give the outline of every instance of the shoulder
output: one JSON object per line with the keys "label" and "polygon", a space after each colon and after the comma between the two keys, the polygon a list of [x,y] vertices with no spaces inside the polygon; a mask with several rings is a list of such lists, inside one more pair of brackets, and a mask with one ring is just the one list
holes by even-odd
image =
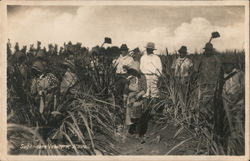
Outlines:
{"label": "shoulder", "polygon": [[186,60],[185,61],[190,64],[192,64],[192,60],[190,58],[186,58]]}
{"label": "shoulder", "polygon": [[160,58],[160,56],[156,54],[151,55],[155,58]]}
{"label": "shoulder", "polygon": [[147,59],[146,58],[146,55],[142,55],[140,59],[142,64],[143,60]]}
{"label": "shoulder", "polygon": [[214,53],[213,58],[214,58],[216,62],[221,63],[221,55],[215,54]]}
{"label": "shoulder", "polygon": [[154,60],[159,60],[157,61],[162,60],[159,58],[161,57],[155,54],[153,54],[152,57]]}
{"label": "shoulder", "polygon": [[145,52],[141,57],[141,59],[144,59],[146,56]]}
{"label": "shoulder", "polygon": [[126,58],[129,60],[133,60],[133,57],[129,56]]}

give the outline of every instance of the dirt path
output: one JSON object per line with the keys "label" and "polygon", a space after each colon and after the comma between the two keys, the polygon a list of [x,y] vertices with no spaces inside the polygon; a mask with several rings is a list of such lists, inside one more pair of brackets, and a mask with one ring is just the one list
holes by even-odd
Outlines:
{"label": "dirt path", "polygon": [[[157,125],[150,122],[148,131],[147,131],[145,143],[141,144],[141,143],[140,139],[137,139],[133,137],[127,137],[125,143],[120,142],[116,144],[116,148],[118,152],[119,151],[121,155],[164,155],[170,150],[178,144],[184,140],[185,140],[191,137],[191,136],[187,131],[183,130],[177,137],[173,139],[174,136],[179,128],[180,127],[176,127],[173,123],[162,125]],[[186,142],[174,150],[169,154],[173,155],[175,154],[182,155],[191,155],[196,153],[196,149],[197,141],[193,139],[191,140]]]}

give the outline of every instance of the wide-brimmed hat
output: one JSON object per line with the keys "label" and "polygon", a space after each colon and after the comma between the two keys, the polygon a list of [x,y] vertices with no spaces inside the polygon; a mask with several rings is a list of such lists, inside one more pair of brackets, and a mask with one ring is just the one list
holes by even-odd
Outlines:
{"label": "wide-brimmed hat", "polygon": [[129,50],[129,49],[126,44],[122,44],[120,48],[120,51],[125,51],[123,50],[127,51]]}
{"label": "wide-brimmed hat", "polygon": [[33,65],[32,64],[32,69],[42,73],[45,71],[45,68],[41,61],[35,61]]}
{"label": "wide-brimmed hat", "polygon": [[155,45],[156,44],[152,42],[148,42],[146,46],[145,47],[145,48],[150,49],[156,50]]}
{"label": "wide-brimmed hat", "polygon": [[181,46],[181,48],[177,51],[180,53],[187,53],[187,47],[185,46]]}
{"label": "wide-brimmed hat", "polygon": [[205,47],[202,49],[209,50],[213,50],[214,48],[213,49],[213,44],[211,43],[206,43]]}

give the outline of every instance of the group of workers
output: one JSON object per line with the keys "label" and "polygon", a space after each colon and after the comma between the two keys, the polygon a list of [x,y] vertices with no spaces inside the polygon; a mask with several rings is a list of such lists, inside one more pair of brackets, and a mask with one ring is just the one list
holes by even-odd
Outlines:
{"label": "group of workers", "polygon": [[[129,49],[126,44],[122,44],[120,48],[120,54],[117,58],[113,60],[113,65],[116,69],[116,73],[117,79],[115,83],[115,96],[119,97],[121,103],[120,105],[124,109],[124,118],[126,135],[133,136],[140,138],[142,142],[146,142],[144,137],[149,119],[148,109],[145,104],[145,100],[158,101],[160,96],[158,84],[159,77],[162,75],[163,67],[161,59],[154,51],[157,50],[154,42],[148,42],[145,47],[146,51],[141,57],[132,57],[129,53]],[[179,57],[173,62],[172,67],[174,71],[174,75],[184,86],[189,78],[190,74],[194,71],[198,73],[198,78],[199,94],[198,98],[200,102],[200,106],[207,106],[208,102],[213,96],[219,77],[221,70],[223,70],[225,77],[231,74],[230,78],[225,82],[224,91],[227,95],[234,95],[237,90],[242,90],[244,82],[243,72],[238,69],[231,63],[225,63],[223,69],[221,59],[213,52],[215,51],[211,43],[207,43],[204,48],[204,52],[199,61],[194,64],[190,58],[188,58],[187,46],[181,46],[178,51]],[[49,113],[56,110],[56,97],[53,92],[59,85],[61,94],[64,94],[68,92],[72,94],[77,91],[77,85],[76,84],[78,80],[75,68],[76,66],[72,57],[70,57],[64,61],[63,66],[65,67],[65,71],[61,81],[52,73],[46,73],[45,70],[47,63],[44,57],[44,53],[41,49],[37,53],[31,68],[31,74],[32,78],[30,90],[32,95],[34,96],[40,113]],[[23,58],[26,55],[20,51],[15,53],[17,60],[17,67],[24,79],[27,74],[25,68],[25,62]],[[54,105],[53,109],[44,108],[50,104]]]}
{"label": "group of workers", "polygon": [[[159,94],[158,80],[162,73],[162,63],[160,57],[154,53],[155,45],[153,42],[149,42],[145,47],[146,51],[139,60],[133,59],[129,54],[129,50],[126,44],[122,44],[120,48],[121,54],[118,58],[113,61],[117,68],[116,72],[118,76],[117,87],[123,95],[123,106],[126,107],[126,113],[125,124],[128,128],[128,136],[136,134],[135,136],[143,139],[148,119],[142,117],[150,117],[145,114],[148,109],[143,105],[143,100],[148,99],[158,102]],[[205,45],[203,54],[198,61],[194,63],[188,56],[187,47],[182,45],[178,51],[179,56],[172,64],[174,76],[179,82],[182,87],[186,87],[192,73],[193,72],[198,73],[198,83],[199,91],[198,98],[201,111],[205,109],[212,108],[213,104],[213,99],[215,91],[220,81],[220,74],[223,73],[223,79],[231,74],[230,78],[226,80],[223,89],[223,95],[227,96],[230,95],[236,95],[237,91],[243,90],[244,86],[244,73],[235,67],[234,62],[230,61],[222,62],[222,61],[219,55],[215,54],[215,50],[210,42]]]}

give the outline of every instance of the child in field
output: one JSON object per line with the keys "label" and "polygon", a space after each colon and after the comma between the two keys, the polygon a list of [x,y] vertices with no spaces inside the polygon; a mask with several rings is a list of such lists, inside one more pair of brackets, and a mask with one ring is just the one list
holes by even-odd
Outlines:
{"label": "child in field", "polygon": [[125,90],[123,98],[124,98],[124,102],[126,109],[126,116],[125,123],[128,128],[124,128],[129,130],[125,133],[128,133],[128,135],[132,135],[136,134],[138,138],[139,137],[143,137],[142,128],[143,124],[141,120],[141,117],[145,109],[143,107],[143,98],[142,96],[146,93],[147,89],[146,79],[144,75],[139,71],[139,62],[135,61],[129,66],[126,66],[129,77],[128,75],[127,79],[127,83],[125,86]]}

